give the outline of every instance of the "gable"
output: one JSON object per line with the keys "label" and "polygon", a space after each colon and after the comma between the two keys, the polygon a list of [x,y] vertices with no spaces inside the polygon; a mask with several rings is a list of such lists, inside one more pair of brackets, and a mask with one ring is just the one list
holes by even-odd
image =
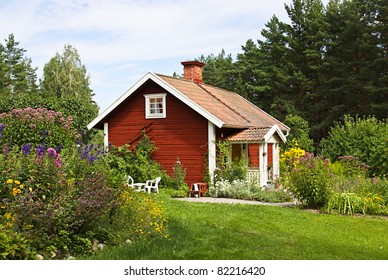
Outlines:
{"label": "gable", "polygon": [[165,91],[170,93],[185,104],[214,124],[219,127],[222,127],[223,122],[197,104],[166,82],[158,77],[155,73],[150,72],[145,75],[136,83],[114,102],[103,112],[91,122],[88,124],[87,128],[91,129],[95,127],[101,127],[104,119],[127,100],[131,96],[136,93],[138,89],[146,84],[147,82],[152,81],[162,89]]}
{"label": "gable", "polygon": [[275,143],[286,142],[286,137],[282,132],[277,125],[271,127],[255,128],[251,128],[245,129],[234,134],[226,138],[225,140],[232,142],[238,143],[245,142],[258,143],[262,142],[271,143]]}

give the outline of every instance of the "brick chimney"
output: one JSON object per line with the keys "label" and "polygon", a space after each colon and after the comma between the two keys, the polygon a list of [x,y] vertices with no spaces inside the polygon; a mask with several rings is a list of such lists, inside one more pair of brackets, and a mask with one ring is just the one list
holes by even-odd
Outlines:
{"label": "brick chimney", "polygon": [[184,79],[192,81],[196,83],[202,83],[202,68],[205,64],[201,62],[197,61],[185,61],[180,63],[184,66]]}

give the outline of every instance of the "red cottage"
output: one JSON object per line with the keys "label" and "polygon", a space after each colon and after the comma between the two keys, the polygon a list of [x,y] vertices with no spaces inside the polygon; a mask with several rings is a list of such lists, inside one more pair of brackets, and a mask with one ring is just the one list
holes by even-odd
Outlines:
{"label": "red cottage", "polygon": [[211,176],[216,168],[216,142],[220,140],[230,141],[232,145],[232,158],[246,159],[249,165],[248,179],[257,178],[263,187],[279,175],[279,143],[285,142],[289,128],[282,123],[236,93],[228,91],[208,85],[202,83],[202,71],[203,63],[196,61],[181,62],[184,67],[184,79],[178,79],[150,72],[145,75],[116,101],[88,125],[89,129],[95,128],[104,130],[104,142],[106,146],[110,143],[116,146],[136,143],[144,131],[158,148],[153,156],[171,176],[174,163],[178,158],[187,170],[186,182],[189,184],[203,180],[206,166]]}

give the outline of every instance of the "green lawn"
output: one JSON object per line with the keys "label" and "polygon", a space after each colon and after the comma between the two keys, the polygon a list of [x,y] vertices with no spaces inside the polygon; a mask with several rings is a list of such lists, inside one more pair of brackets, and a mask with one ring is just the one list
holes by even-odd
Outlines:
{"label": "green lawn", "polygon": [[218,204],[183,202],[166,198],[164,199],[169,214],[170,240],[154,240],[150,243],[139,242],[114,248],[109,248],[93,256],[92,259],[107,259],[111,260],[138,259],[154,260],[158,259],[169,260],[179,259],[190,260],[218,260],[222,259],[237,260],[250,260],[254,259],[271,260],[317,260],[361,259],[372,260],[381,259],[388,260],[388,220],[380,217],[356,217],[320,214],[293,208],[286,208],[270,206]]}

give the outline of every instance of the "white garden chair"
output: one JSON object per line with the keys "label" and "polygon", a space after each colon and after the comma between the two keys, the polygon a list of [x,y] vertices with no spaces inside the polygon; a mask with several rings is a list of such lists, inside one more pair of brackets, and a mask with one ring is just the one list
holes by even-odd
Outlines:
{"label": "white garden chair", "polygon": [[159,192],[158,189],[158,185],[161,180],[161,177],[158,177],[152,180],[147,180],[145,185],[144,187],[144,191],[148,191],[146,192],[151,193],[151,191],[153,191],[157,193]]}
{"label": "white garden chair", "polygon": [[141,191],[142,189],[146,184],[144,183],[134,183],[134,182],[133,178],[129,175],[128,174],[127,181],[127,186],[128,186],[135,189],[135,191]]}

